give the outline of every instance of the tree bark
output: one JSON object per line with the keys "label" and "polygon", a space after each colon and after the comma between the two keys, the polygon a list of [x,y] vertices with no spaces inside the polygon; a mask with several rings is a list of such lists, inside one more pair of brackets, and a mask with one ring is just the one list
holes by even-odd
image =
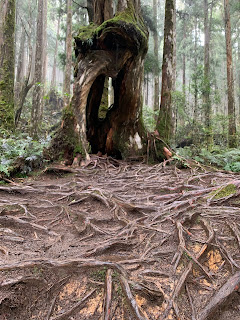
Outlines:
{"label": "tree bark", "polygon": [[[158,33],[158,9],[157,0],[153,0],[153,8],[154,18],[154,22],[156,29],[153,36],[154,40],[154,54],[157,61],[159,62],[159,56],[158,52],[159,48]],[[157,68],[155,68],[154,77],[154,111],[159,112],[159,69]]]}
{"label": "tree bark", "polygon": [[67,0],[67,23],[66,44],[66,62],[64,74],[64,84],[63,88],[64,100],[64,104],[65,106],[69,104],[70,100],[71,92],[71,85],[72,65],[72,0]]}
{"label": "tree bark", "polygon": [[54,58],[52,74],[51,85],[51,89],[55,89],[56,85],[56,73],[57,63],[58,49],[59,39],[58,41],[60,30],[60,24],[61,18],[59,13],[57,24],[57,29],[56,40],[54,54]]}
{"label": "tree bark", "polygon": [[90,23],[94,21],[94,0],[87,0],[87,10],[88,14],[89,22]]}
{"label": "tree bark", "polygon": [[162,84],[161,101],[160,110],[157,123],[157,129],[160,136],[165,142],[165,143],[169,144],[171,140],[173,133],[173,121],[172,98],[172,92],[174,89],[174,47],[175,39],[174,24],[176,9],[174,0],[166,0],[165,11],[165,16],[164,39],[163,59],[162,72]]}
{"label": "tree bark", "polygon": [[[193,124],[196,124],[198,120],[198,95],[197,82],[197,78],[196,73],[193,81],[194,81],[194,102],[193,119]],[[194,68],[195,72],[197,71],[198,65],[197,44],[197,39],[198,41],[197,34],[198,20],[197,16],[195,16],[194,21]]]}
{"label": "tree bark", "polygon": [[2,0],[0,4],[0,127],[3,129],[10,130],[10,131],[14,130],[14,80],[15,50],[14,40],[15,26],[15,0]]}
{"label": "tree bark", "polygon": [[[25,100],[29,91],[32,87],[33,85],[33,81],[29,81],[32,74],[32,67],[33,53],[32,40],[32,36],[34,29],[32,26],[27,34],[28,40],[28,64],[25,77],[22,81],[20,87],[20,91],[19,96],[16,102],[15,124],[16,128],[17,127],[20,120]],[[31,26],[35,25],[33,23],[33,19],[31,7],[31,0],[28,1],[29,9],[29,25]]]}
{"label": "tree bark", "polygon": [[[238,115],[240,119],[240,36],[238,39]],[[240,35],[240,26],[238,31],[239,33]]]}
{"label": "tree bark", "polygon": [[212,111],[210,97],[210,33],[209,12],[209,7],[208,0],[204,0],[204,34],[205,38],[204,45],[204,83],[203,102],[203,106],[205,113],[206,138],[207,147],[209,148],[213,145],[212,124],[211,125]]}
{"label": "tree bark", "polygon": [[34,83],[33,98],[32,102],[31,125],[31,135],[36,139],[38,138],[40,123],[40,119],[41,105],[43,102],[43,82],[42,84],[43,78],[43,49],[42,51],[43,45],[43,0],[38,0],[38,11],[37,26],[36,47],[35,60]]}
{"label": "tree bark", "polygon": [[228,132],[229,136],[228,139],[228,143],[230,148],[233,148],[237,146],[236,127],[235,107],[234,88],[234,82],[233,69],[232,56],[231,33],[230,11],[229,6],[229,0],[224,0],[225,23],[225,32],[226,44],[227,66],[227,77],[228,99],[228,115],[229,121]]}
{"label": "tree bark", "polygon": [[[133,0],[119,2],[118,8],[123,8],[112,19],[108,19],[99,26],[91,25],[81,28],[78,35],[75,39],[75,43],[77,62],[75,69],[75,75],[74,90],[72,102],[72,109],[69,107],[67,112],[73,117],[71,122],[75,133],[75,142],[69,144],[66,154],[80,152],[88,157],[90,150],[94,153],[100,152],[121,158],[145,154],[145,133],[141,119],[142,95],[143,62],[147,51],[148,37],[148,32],[141,16],[136,13]],[[114,93],[114,104],[107,110],[105,118],[99,118],[99,108],[104,102],[104,85],[107,78],[112,78]],[[101,1],[94,1],[96,13],[95,22],[100,21],[112,12],[112,1],[107,8],[101,5],[101,13],[98,12]],[[66,132],[69,125],[65,119],[61,130]]]}
{"label": "tree bark", "polygon": [[15,95],[14,100],[15,98],[15,105],[19,99],[20,91],[21,91],[21,87],[24,77],[24,64],[25,46],[25,31],[23,27],[22,26],[20,41],[20,46],[18,56],[17,66],[16,71],[15,90]]}
{"label": "tree bark", "polygon": [[[46,93],[46,89],[47,71],[48,62],[47,45],[48,47],[47,40],[47,20],[48,4],[48,0],[44,0],[43,5],[43,45],[42,49],[43,51],[43,77],[42,81],[43,85],[43,95],[44,97]],[[42,121],[44,108],[44,100],[42,104],[41,103],[40,116],[40,122]]]}

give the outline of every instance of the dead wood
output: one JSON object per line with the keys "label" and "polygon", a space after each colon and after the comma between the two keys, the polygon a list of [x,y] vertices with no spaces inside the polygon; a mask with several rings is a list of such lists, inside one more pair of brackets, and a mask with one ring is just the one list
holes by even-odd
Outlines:
{"label": "dead wood", "polygon": [[132,294],[129,284],[126,278],[122,276],[120,278],[120,283],[123,291],[127,300],[127,302],[131,311],[131,312],[136,319],[141,320],[146,320],[142,313],[139,309],[135,299]]}
{"label": "dead wood", "polygon": [[105,287],[104,305],[103,312],[103,319],[106,320],[111,320],[111,314],[112,296],[112,269],[108,269],[107,274],[106,272]]}
{"label": "dead wood", "polygon": [[29,228],[32,230],[36,230],[41,232],[46,233],[51,236],[57,236],[59,235],[52,231],[49,231],[47,227],[41,226],[37,224],[28,222],[18,218],[14,217],[4,216],[0,216],[0,221],[1,225],[10,226],[12,227],[17,226],[23,228]]}
{"label": "dead wood", "polygon": [[207,320],[211,318],[217,309],[218,308],[222,306],[231,295],[235,292],[239,290],[240,286],[240,272],[236,272],[232,277],[228,279],[228,280],[219,290],[213,297],[200,314],[198,320]]}

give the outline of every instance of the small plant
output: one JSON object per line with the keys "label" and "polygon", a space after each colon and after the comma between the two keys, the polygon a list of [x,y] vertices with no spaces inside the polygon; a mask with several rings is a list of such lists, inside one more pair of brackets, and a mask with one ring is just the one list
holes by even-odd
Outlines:
{"label": "small plant", "polygon": [[104,282],[106,277],[107,268],[105,266],[103,269],[96,271],[95,271],[91,273],[91,277],[96,281],[99,281]]}

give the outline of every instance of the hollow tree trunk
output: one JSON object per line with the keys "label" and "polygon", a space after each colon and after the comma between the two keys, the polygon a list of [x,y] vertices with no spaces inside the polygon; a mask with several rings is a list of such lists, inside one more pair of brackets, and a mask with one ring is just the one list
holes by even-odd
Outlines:
{"label": "hollow tree trunk", "polygon": [[[141,17],[138,13],[138,2],[135,7],[134,2],[130,1],[120,2],[122,10],[113,19],[109,19],[112,14],[112,1],[95,1],[95,23],[99,23],[107,19],[103,24],[95,28],[91,26],[80,30],[79,35],[76,39],[76,48],[77,62],[75,78],[75,85],[73,101],[74,112],[79,126],[80,142],[83,150],[87,155],[90,145],[92,153],[97,153],[98,151],[119,157],[125,157],[138,154],[143,152],[144,148],[142,141],[144,136],[144,132],[141,120],[141,108],[142,104],[141,91],[143,68],[143,60],[147,50],[147,43],[148,33]],[[104,84],[106,77],[112,78],[114,90],[114,103],[107,113],[105,119],[99,119],[99,108],[103,94]],[[101,14],[99,14],[99,5],[101,9]],[[91,30],[91,37],[88,36]]]}
{"label": "hollow tree trunk", "polygon": [[[75,39],[75,51],[77,59],[75,70],[74,92],[71,107],[65,110],[65,115],[62,126],[62,134],[56,138],[53,146],[59,146],[59,141],[65,155],[70,155],[80,151],[88,157],[90,150],[94,153],[100,152],[110,155],[125,158],[131,156],[142,155],[145,151],[145,133],[141,119],[142,98],[141,93],[144,58],[147,51],[148,32],[139,11],[139,1],[120,1],[118,7],[122,10],[117,12],[114,18],[108,19],[112,9],[112,1],[95,1],[94,5],[95,11],[95,23],[80,29],[78,35]],[[99,108],[104,102],[104,86],[106,78],[111,78],[114,90],[114,102],[108,110],[104,119],[99,118]],[[65,143],[68,136],[72,135],[70,143]],[[108,20],[100,24],[106,17]],[[102,14],[98,12],[100,6]],[[55,150],[55,155],[59,154]],[[69,125],[71,130],[69,134]],[[109,6],[105,7],[108,2]],[[67,113],[69,116],[67,121]]]}

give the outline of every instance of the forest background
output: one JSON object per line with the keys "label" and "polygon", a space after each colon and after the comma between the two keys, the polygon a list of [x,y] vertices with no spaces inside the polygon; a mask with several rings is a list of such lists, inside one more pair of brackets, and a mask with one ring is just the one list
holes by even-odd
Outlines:
{"label": "forest background", "polygon": [[[234,171],[240,171],[240,152],[238,148],[239,138],[240,106],[240,4],[238,0],[227,1],[187,0],[177,0],[174,16],[176,35],[175,60],[172,72],[173,79],[171,113],[173,125],[170,144],[179,156],[195,158],[195,160]],[[0,126],[0,144],[1,154],[0,171],[7,175],[17,172],[21,175],[26,175],[42,163],[42,149],[47,147],[55,130],[60,126],[62,115],[62,110],[71,100],[73,85],[73,70],[75,62],[73,43],[73,37],[77,35],[79,27],[88,25],[91,12],[88,1],[75,0],[66,2],[61,0],[17,1],[1,0],[0,43],[2,47],[4,35],[3,22],[4,6],[13,5],[17,11],[12,12],[12,27],[9,31],[14,38],[14,50],[12,50],[12,61],[7,72],[14,73],[14,94],[8,94],[9,110],[2,105],[0,111],[1,115]],[[164,74],[162,74],[162,62],[164,42],[165,1],[155,0],[151,1],[143,0],[142,5],[142,13],[149,30],[149,47],[144,66],[143,107],[143,118],[145,126],[151,133],[155,129],[161,102],[161,90]],[[4,59],[1,59],[1,94],[4,90]]]}

